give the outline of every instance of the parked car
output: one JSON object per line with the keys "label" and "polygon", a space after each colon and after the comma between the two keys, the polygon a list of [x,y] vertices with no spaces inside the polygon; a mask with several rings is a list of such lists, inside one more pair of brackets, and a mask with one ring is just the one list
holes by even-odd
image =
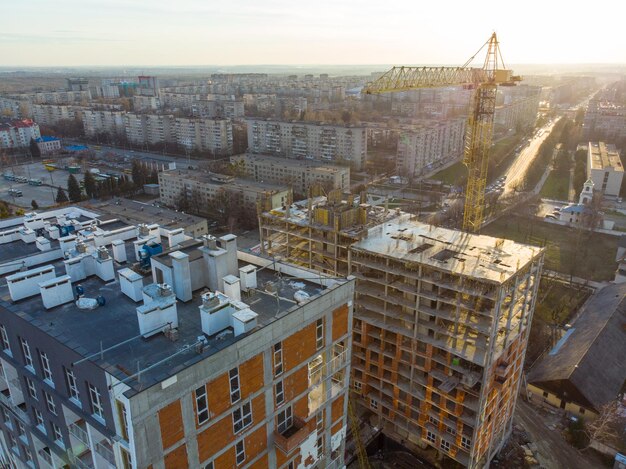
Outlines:
{"label": "parked car", "polygon": [[556,220],[559,218],[553,214],[546,214],[544,218],[548,219],[552,219]]}

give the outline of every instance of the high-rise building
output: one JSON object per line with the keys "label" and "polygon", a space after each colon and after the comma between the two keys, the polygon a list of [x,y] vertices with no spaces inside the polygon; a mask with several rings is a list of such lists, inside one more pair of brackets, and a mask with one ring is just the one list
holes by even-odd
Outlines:
{"label": "high-rise building", "polygon": [[588,147],[587,170],[587,177],[593,181],[593,190],[598,191],[603,195],[611,197],[617,197],[620,195],[621,187],[624,175],[624,170],[619,153],[614,144],[607,144],[603,142],[589,142]]}
{"label": "high-rise building", "polygon": [[13,148],[28,147],[30,143],[31,139],[36,139],[41,137],[39,125],[30,119],[23,119],[19,120],[8,118],[0,118],[0,148]]}
{"label": "high-rise building", "polygon": [[139,95],[159,97],[159,85],[158,78],[154,76],[138,76],[138,86],[137,90]]}
{"label": "high-rise building", "polygon": [[151,225],[129,226],[118,221],[99,223],[93,212],[72,207],[46,213],[33,214],[5,225],[0,252],[3,262],[28,266],[6,277],[0,306],[0,456],[3,466],[29,469],[33,467],[114,469],[144,468],[301,467],[343,467],[354,279],[331,279],[279,262],[274,263],[238,250],[235,235],[189,239],[182,230]]}
{"label": "high-rise building", "polygon": [[405,444],[411,449],[423,449],[434,458],[448,457],[470,468],[484,467],[500,449],[510,433],[544,256],[543,248],[533,247],[506,240],[435,227],[416,221],[412,215],[405,214],[371,229],[364,238],[351,246],[349,257],[350,274],[357,278],[355,302],[352,369],[352,387],[359,396],[360,410],[370,423],[389,437]]}
{"label": "high-rise building", "polygon": [[618,140],[626,137],[626,106],[615,102],[592,99],[589,103],[583,121],[583,138],[590,139],[601,139],[609,142]]}
{"label": "high-rise building", "polygon": [[85,135],[90,137],[94,137],[101,133],[106,133],[112,136],[121,136],[126,135],[124,117],[125,113],[122,111],[98,110],[92,109],[84,109],[82,112],[83,124]]}
{"label": "high-rise building", "polygon": [[67,91],[89,91],[89,80],[86,78],[67,78]]}
{"label": "high-rise building", "polygon": [[337,163],[341,162],[352,165],[356,169],[361,169],[365,162],[367,150],[367,139],[365,127],[361,126],[322,124],[324,123],[291,122],[263,119],[256,119],[250,118],[248,122],[248,143],[250,152],[256,154],[266,154],[285,158],[302,159],[310,159]]}

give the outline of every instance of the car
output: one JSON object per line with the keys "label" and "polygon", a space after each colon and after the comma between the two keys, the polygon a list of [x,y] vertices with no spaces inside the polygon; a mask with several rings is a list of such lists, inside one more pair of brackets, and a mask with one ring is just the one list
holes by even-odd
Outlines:
{"label": "car", "polygon": [[547,214],[543,217],[547,219],[552,219],[557,220],[557,216],[556,216],[553,214]]}

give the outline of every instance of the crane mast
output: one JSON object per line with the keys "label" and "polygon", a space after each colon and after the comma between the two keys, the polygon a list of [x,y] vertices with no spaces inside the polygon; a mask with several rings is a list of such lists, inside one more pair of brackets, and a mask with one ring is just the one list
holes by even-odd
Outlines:
{"label": "crane mast", "polygon": [[[372,83],[368,83],[362,91],[366,94],[377,94],[407,91],[425,88],[452,86],[465,86],[474,90],[465,139],[463,163],[468,167],[468,177],[465,198],[462,230],[470,232],[479,232],[483,221],[485,193],[489,155],[493,133],[497,86],[512,86],[522,79],[517,76],[513,76],[511,71],[505,68],[495,31],[478,51],[462,67],[394,67]],[[468,67],[474,58],[487,46],[487,52],[482,68]]]}

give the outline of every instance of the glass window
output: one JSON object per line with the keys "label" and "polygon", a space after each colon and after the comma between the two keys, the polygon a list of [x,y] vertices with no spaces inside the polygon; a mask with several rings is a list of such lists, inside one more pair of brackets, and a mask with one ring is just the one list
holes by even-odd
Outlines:
{"label": "glass window", "polygon": [[31,354],[29,345],[26,339],[20,338],[20,341],[24,358],[25,362],[25,365],[31,369],[32,370],[34,370],[32,356]]}
{"label": "glass window", "polygon": [[236,463],[238,464],[242,464],[245,460],[245,445],[243,439],[236,444]]}
{"label": "glass window", "polygon": [[80,396],[75,375],[72,370],[66,370],[66,377],[68,389],[69,397],[78,403],[80,403]]}
{"label": "glass window", "polygon": [[199,426],[205,423],[209,420],[209,416],[208,403],[206,389],[206,385],[203,385],[195,390],[194,394],[195,394],[196,408],[197,420]]}
{"label": "glass window", "polygon": [[104,410],[101,398],[100,392],[97,387],[89,383],[89,390],[91,405],[92,412],[94,416],[98,417],[104,421]]}
{"label": "glass window", "polygon": [[274,345],[273,350],[273,355],[274,375],[279,376],[283,371],[283,364],[282,345],[280,341]]}
{"label": "glass window", "polygon": [[427,431],[427,440],[432,443],[436,443],[436,435],[433,433],[429,431]]}
{"label": "glass window", "polygon": [[56,406],[55,402],[54,401],[53,396],[48,393],[44,391],[45,401],[46,399],[46,404],[48,409],[52,414],[57,415]]}
{"label": "glass window", "polygon": [[36,389],[35,384],[31,379],[27,378],[25,378],[28,390],[30,397],[36,400],[37,400],[37,393]]}
{"label": "glass window", "polygon": [[251,406],[249,401],[233,411],[233,427],[234,433],[238,433],[252,424],[252,419]]}
{"label": "glass window", "polygon": [[36,422],[36,426],[44,433],[46,433],[44,420],[43,415],[38,409],[34,409],[35,418]]}
{"label": "glass window", "polygon": [[316,325],[316,349],[318,350],[324,347],[324,320],[325,319],[321,318],[317,320]]}
{"label": "glass window", "polygon": [[61,446],[63,446],[63,435],[60,427],[54,423],[51,423],[51,424],[53,431],[53,437],[55,442]]}
{"label": "glass window", "polygon": [[10,355],[11,354],[10,345],[7,334],[6,329],[4,325],[0,325],[0,339],[2,347],[3,350]]}
{"label": "glass window", "polygon": [[471,448],[471,439],[465,436],[462,436],[461,441],[461,445],[464,449],[469,451]]}
{"label": "glass window", "polygon": [[285,407],[282,411],[278,413],[277,418],[277,428],[278,432],[282,434],[287,430],[293,425],[292,406],[290,405]]}
{"label": "glass window", "polygon": [[40,352],[40,360],[42,368],[44,380],[48,381],[50,385],[54,386],[50,364],[47,354],[44,352]]}
{"label": "glass window", "polygon": [[275,385],[275,402],[276,406],[277,406],[281,405],[284,401],[284,396],[283,381],[278,381]]}
{"label": "glass window", "polygon": [[231,403],[235,403],[240,400],[240,391],[239,380],[238,367],[229,370],[230,393]]}

